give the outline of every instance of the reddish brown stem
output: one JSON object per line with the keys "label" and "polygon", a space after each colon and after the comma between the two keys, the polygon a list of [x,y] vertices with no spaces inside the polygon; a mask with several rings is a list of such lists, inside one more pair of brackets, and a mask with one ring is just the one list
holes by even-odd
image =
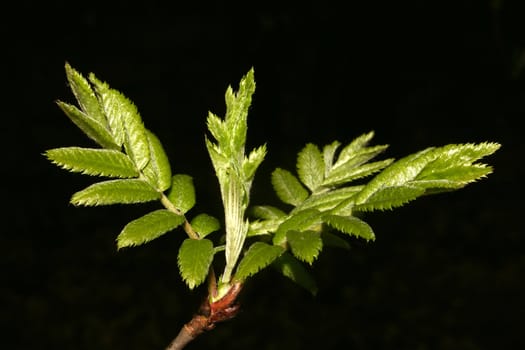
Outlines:
{"label": "reddish brown stem", "polygon": [[[180,350],[193,340],[198,336],[206,331],[213,329],[217,323],[231,319],[236,316],[239,310],[239,305],[235,302],[242,288],[242,284],[238,282],[232,285],[228,292],[220,299],[214,302],[210,303],[210,296],[207,297],[201,306],[198,314],[194,315],[190,321],[184,325],[177,336],[165,350]],[[215,291],[213,290],[209,292],[212,296]]]}

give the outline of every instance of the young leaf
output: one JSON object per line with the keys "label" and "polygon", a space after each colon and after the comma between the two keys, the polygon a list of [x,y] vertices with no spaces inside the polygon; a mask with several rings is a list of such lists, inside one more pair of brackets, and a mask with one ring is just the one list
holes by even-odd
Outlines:
{"label": "young leaf", "polygon": [[299,206],[300,210],[307,209],[316,209],[320,211],[326,211],[332,209],[344,201],[348,200],[354,196],[362,190],[363,186],[351,186],[333,190],[319,194],[312,195]]}
{"label": "young leaf", "polygon": [[353,206],[353,210],[358,211],[364,211],[387,210],[402,206],[424,194],[426,188],[417,186],[407,185],[401,186],[383,187],[377,191],[368,198],[363,203]]}
{"label": "young leaf", "polygon": [[102,102],[103,109],[108,120],[115,139],[121,144],[123,143],[127,154],[129,155],[139,169],[142,170],[148,163],[150,158],[148,136],[139,113],[136,107],[131,101],[118,91],[110,88],[108,85],[97,80],[94,76],[90,76],[90,79],[95,86],[100,99]]}
{"label": "young leaf", "polygon": [[89,76],[89,81],[92,83],[97,95],[101,107],[107,121],[107,124],[114,140],[120,147],[124,144],[125,138],[124,120],[121,115],[120,105],[117,100],[118,93],[109,88],[108,84],[97,79],[92,72]]}
{"label": "young leaf", "polygon": [[339,167],[334,169],[325,179],[322,184],[324,186],[336,186],[340,185],[368,176],[381,170],[385,168],[391,164],[395,159],[386,159],[386,160],[363,164],[359,166],[355,166],[355,164],[351,164],[351,161]]}
{"label": "young leaf", "polygon": [[323,159],[325,166],[325,177],[328,176],[328,175],[332,168],[334,161],[334,159],[335,153],[341,144],[340,142],[336,141],[329,145],[326,145],[323,149]]}
{"label": "young leaf", "polygon": [[160,199],[160,194],[151,187],[147,182],[137,179],[120,179],[116,180],[112,180],[96,183],[74,194],[69,202],[75,205],[95,206],[100,205],[141,203]]}
{"label": "young leaf", "polygon": [[321,224],[321,214],[318,210],[314,209],[306,209],[301,211],[295,212],[287,219],[281,223],[276,232],[273,238],[273,245],[283,245],[286,241],[286,236],[288,231],[292,230],[296,230],[301,231],[310,230]]}
{"label": "young leaf", "polygon": [[213,258],[214,252],[212,240],[204,239],[199,240],[191,239],[185,239],[180,247],[178,257],[178,264],[181,276],[190,289],[192,289],[204,282],[207,276]]}
{"label": "young leaf", "polygon": [[146,130],[149,145],[150,161],[142,171],[151,184],[160,191],[162,192],[170,188],[172,181],[171,169],[168,158],[159,139],[150,130]]}
{"label": "young leaf", "polygon": [[371,240],[375,240],[375,235],[371,227],[365,222],[358,218],[354,216],[348,216],[328,215],[323,217],[323,220],[330,226],[344,233],[358,237],[362,238],[368,241]]}
{"label": "young leaf", "polygon": [[250,222],[248,231],[247,236],[252,236],[263,235],[272,233],[276,232],[277,229],[284,219],[283,217],[278,219],[257,220]]}
{"label": "young leaf", "polygon": [[317,257],[322,248],[322,241],[319,232],[313,231],[301,231],[291,230],[287,232],[287,241],[290,247],[292,254],[298,259],[308,263],[312,264]]}
{"label": "young leaf", "polygon": [[[395,162],[371,180],[356,197],[355,203],[359,205],[365,203],[377,192],[386,187],[393,187],[407,185],[412,185],[417,187],[421,187],[426,183],[418,184],[418,180],[455,180],[464,176],[458,183],[456,189],[485,176],[493,170],[484,164],[474,163],[477,160],[493,153],[501,146],[495,143],[482,143],[480,144],[471,144],[449,145],[437,148],[429,148],[403,158]],[[433,181],[432,185],[436,185],[443,184],[445,188],[450,188],[450,182],[444,181]],[[465,171],[468,169],[485,169],[485,171]],[[431,189],[433,192],[440,187]],[[449,170],[456,168],[451,173]],[[451,175],[451,179],[446,177]]]}
{"label": "young leaf", "polygon": [[201,238],[207,236],[207,235],[220,229],[220,224],[219,220],[212,216],[203,213],[198,215],[191,220],[191,225],[194,231],[198,233]]}
{"label": "young leaf", "polygon": [[310,292],[314,296],[318,293],[318,289],[315,281],[311,275],[300,262],[288,253],[285,252],[275,260],[272,264],[279,272]]}
{"label": "young leaf", "polygon": [[356,153],[366,146],[371,139],[375,136],[373,130],[371,132],[361,135],[355,139],[340,152],[337,162],[334,164],[334,168],[338,167],[344,164],[354,157]]}
{"label": "young leaf", "polygon": [[275,219],[284,218],[286,215],[286,213],[279,209],[275,207],[271,206],[253,206],[251,209],[251,213],[254,217],[262,219]]}
{"label": "young leaf", "polygon": [[107,122],[98,100],[89,83],[82,75],[67,63],[65,65],[66,75],[71,89],[85,115],[99,123],[105,127]]}
{"label": "young leaf", "polygon": [[164,209],[160,209],[147,214],[127,224],[117,238],[117,245],[119,249],[124,247],[141,245],[159,237],[167,232],[172,230],[180,225],[185,221],[184,217]]}
{"label": "young leaf", "polygon": [[238,265],[234,278],[239,281],[243,281],[247,278],[255,274],[270,264],[284,252],[284,248],[267,244],[262,242],[256,242],[251,245]]}
{"label": "young leaf", "polygon": [[172,181],[170,190],[167,196],[170,201],[178,209],[183,213],[185,213],[191,209],[195,204],[196,201],[195,190],[192,177],[188,175],[182,174],[177,174],[172,177]]}
{"label": "young leaf", "polygon": [[303,187],[299,181],[293,174],[286,170],[280,168],[276,168],[272,174],[272,184],[279,198],[285,203],[295,206],[299,205],[302,202],[309,196],[308,191]]}
{"label": "young leaf", "polygon": [[297,164],[297,169],[300,180],[305,184],[308,189],[313,193],[320,186],[323,181],[325,169],[325,166],[321,152],[315,144],[308,143],[298,155]]}
{"label": "young leaf", "polygon": [[263,145],[253,150],[250,154],[248,158],[244,160],[242,165],[243,167],[244,178],[247,180],[253,179],[256,171],[259,166],[263,161],[266,154],[266,147],[267,146]]}
{"label": "young leaf", "polygon": [[71,121],[87,135],[91,139],[104,148],[120,150],[120,146],[115,141],[108,129],[100,122],[88,116],[74,106],[60,101],[56,103],[64,113],[69,117]]}
{"label": "young leaf", "polygon": [[53,163],[67,170],[74,172],[78,172],[89,175],[96,175],[112,177],[127,178],[138,177],[138,172],[134,165],[128,157],[122,153],[116,150],[96,149],[76,147],[66,147],[48,150],[45,154]]}

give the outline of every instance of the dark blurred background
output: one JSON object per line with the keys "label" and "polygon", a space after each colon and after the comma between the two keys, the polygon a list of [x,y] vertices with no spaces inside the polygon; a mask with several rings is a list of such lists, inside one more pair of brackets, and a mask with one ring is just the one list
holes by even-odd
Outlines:
{"label": "dark blurred background", "polygon": [[200,337],[187,349],[511,349],[523,348],[525,255],[521,228],[523,161],[521,120],[525,114],[525,2],[518,0],[362,1],[348,2],[322,1],[206,2],[117,1],[87,2],[26,0],[3,6],[1,23],[3,56],[2,168],[4,208],[0,258],[3,278],[0,290],[0,347],[4,349],[164,349],[195,310],[206,292],[201,288],[189,292],[179,277],[176,264],[177,247],[185,235],[178,230],[142,247],[117,251],[114,240],[124,224],[152,209],[148,205],[76,208],[67,203],[71,194],[96,180],[56,168],[41,155],[48,148],[91,144],[54,104],[55,99],[74,102],[63,72],[65,60],[83,73],[94,72],[136,103],[147,126],[160,137],[172,162],[173,172],[193,175],[199,203],[194,211],[222,215],[214,173],[204,147],[205,121],[208,109],[220,115],[225,111],[223,96],[228,84],[235,86],[252,65],[255,69],[257,89],[249,121],[249,147],[267,142],[269,153],[255,180],[253,204],[279,204],[270,190],[269,174],[277,166],[294,169],[296,153],[309,141],[322,145],[337,140],[345,143],[368,130],[376,130],[375,144],[392,144],[385,156],[398,158],[421,149],[450,143],[496,141],[504,146],[486,161],[496,169],[487,179],[456,192],[425,198],[392,212],[368,214],[365,219],[376,229],[377,241],[369,244],[351,239],[351,251],[325,249],[312,268],[320,289],[316,298],[269,269],[249,281],[242,296],[243,312],[235,319]]}

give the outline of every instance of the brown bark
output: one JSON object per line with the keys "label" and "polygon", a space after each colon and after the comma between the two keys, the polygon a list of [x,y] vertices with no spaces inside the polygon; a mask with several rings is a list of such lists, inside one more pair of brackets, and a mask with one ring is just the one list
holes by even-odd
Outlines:
{"label": "brown bark", "polygon": [[[237,297],[242,288],[242,283],[235,283],[225,295],[220,299],[214,302],[210,303],[210,296],[207,297],[200,308],[198,314],[194,315],[192,319],[182,327],[179,333],[166,349],[167,350],[180,350],[197,337],[206,331],[213,329],[217,323],[231,319],[236,316],[239,310],[239,306],[236,302]],[[214,294],[216,290],[210,290],[210,294]]]}

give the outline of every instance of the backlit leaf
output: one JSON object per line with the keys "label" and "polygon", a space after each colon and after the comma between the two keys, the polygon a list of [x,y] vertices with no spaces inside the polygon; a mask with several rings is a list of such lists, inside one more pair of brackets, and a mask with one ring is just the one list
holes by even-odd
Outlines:
{"label": "backlit leaf", "polygon": [[297,171],[300,179],[312,193],[320,186],[323,181],[324,177],[325,166],[322,155],[319,149],[315,144],[308,143],[301,151],[298,155],[297,164]]}
{"label": "backlit leaf", "polygon": [[195,189],[193,184],[193,180],[191,176],[183,174],[177,174],[172,177],[172,182],[170,190],[167,196],[170,201],[178,209],[183,213],[185,213],[191,209],[195,204],[196,200]]}
{"label": "backlit leaf", "polygon": [[65,65],[66,75],[71,89],[85,115],[98,122],[101,126],[105,127],[107,122],[98,100],[87,79],[86,79],[76,70],[67,63]]}
{"label": "backlit leaf", "polygon": [[283,245],[286,241],[286,236],[289,230],[294,230],[301,231],[310,230],[315,228],[321,224],[321,214],[318,210],[312,209],[306,209],[301,211],[295,212],[286,220],[280,224],[273,238],[273,243],[276,245]]}
{"label": "backlit leaf", "polygon": [[251,213],[254,217],[264,219],[275,219],[282,218],[286,216],[286,213],[279,209],[275,207],[271,206],[265,206],[259,205],[261,206],[255,206],[251,207]]}
{"label": "backlit leaf", "polygon": [[207,236],[207,235],[220,229],[220,223],[218,219],[212,216],[203,213],[198,215],[191,220],[191,225],[194,231],[198,233],[201,238]]}
{"label": "backlit leaf", "polygon": [[307,190],[303,187],[299,181],[293,174],[286,170],[280,168],[276,168],[272,174],[272,184],[279,198],[285,203],[290,204],[296,206],[302,202],[307,198],[309,194]]}
{"label": "backlit leaf", "polygon": [[206,239],[197,240],[193,239],[185,239],[180,247],[178,257],[178,264],[181,276],[190,289],[192,289],[204,282],[208,274],[209,269],[213,259],[214,251],[213,244],[210,240]]}
{"label": "backlit leaf", "polygon": [[388,210],[402,206],[424,194],[425,194],[425,187],[412,186],[407,184],[403,186],[394,186],[381,188],[372,195],[363,203],[354,206],[353,210],[360,211]]}
{"label": "backlit leaf", "polygon": [[313,231],[301,231],[291,230],[287,232],[287,241],[290,247],[291,251],[294,256],[300,260],[312,264],[317,257],[322,248],[322,241],[319,232]]}
{"label": "backlit leaf", "polygon": [[146,131],[148,137],[150,160],[143,170],[144,174],[151,184],[161,192],[167,190],[172,185],[172,177],[170,164],[168,158],[160,141],[151,131],[147,130]]}
{"label": "backlit leaf", "polygon": [[234,278],[239,281],[243,281],[247,278],[255,274],[270,264],[284,252],[284,248],[267,244],[262,242],[254,242],[244,255],[237,268]]}
{"label": "backlit leaf", "polygon": [[368,241],[371,240],[375,240],[375,235],[371,227],[365,222],[358,218],[354,216],[346,216],[328,215],[322,218],[328,225],[344,233],[358,237],[362,238]]}
{"label": "backlit leaf", "polygon": [[76,107],[72,105],[59,101],[56,103],[61,109],[79,129],[80,129],[91,139],[104,148],[120,150],[120,146],[115,141],[108,129],[100,122],[88,116]]}
{"label": "backlit leaf", "polygon": [[147,214],[127,224],[117,238],[117,245],[119,249],[125,247],[141,245],[161,236],[182,224],[185,220],[184,216],[179,215],[164,209],[160,209]]}
{"label": "backlit leaf", "polygon": [[72,172],[78,172],[89,175],[96,175],[112,177],[126,178],[137,177],[138,172],[131,160],[124,154],[116,150],[98,149],[75,147],[66,147],[48,150],[45,154],[49,160],[61,167]]}
{"label": "backlit leaf", "polygon": [[126,204],[146,202],[160,199],[160,194],[156,191],[145,181],[137,179],[119,179],[117,180],[112,180],[96,183],[74,194],[71,199],[71,203],[75,205],[95,206],[99,205],[122,204]]}

